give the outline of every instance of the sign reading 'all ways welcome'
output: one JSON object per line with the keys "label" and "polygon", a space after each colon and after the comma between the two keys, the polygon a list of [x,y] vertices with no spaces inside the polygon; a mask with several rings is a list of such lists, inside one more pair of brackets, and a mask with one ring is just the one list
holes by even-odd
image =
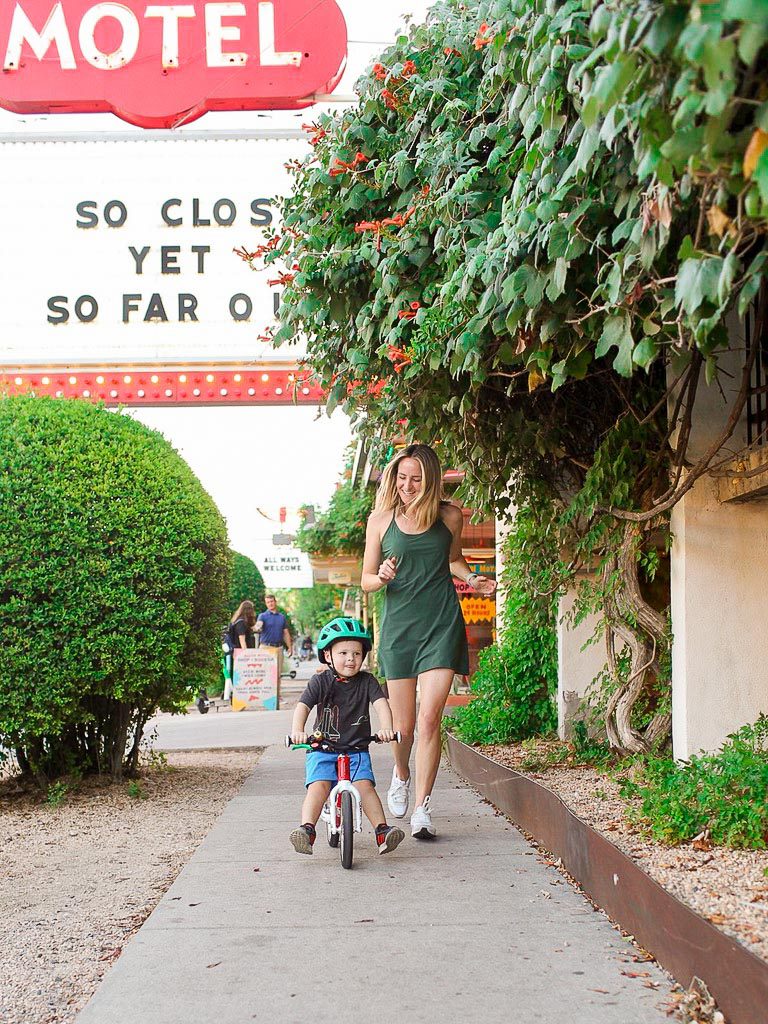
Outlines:
{"label": "sign reading 'all ways welcome'", "polygon": [[348,31],[336,0],[244,0],[240,2],[202,2],[198,0],[169,4],[132,0],[93,3],[86,0],[5,0],[0,5],[0,51],[3,73],[0,77],[0,106],[19,113],[111,111],[127,121],[143,127],[170,127],[196,119],[208,110],[294,109],[313,103],[313,94],[330,92],[340,80],[346,59]]}

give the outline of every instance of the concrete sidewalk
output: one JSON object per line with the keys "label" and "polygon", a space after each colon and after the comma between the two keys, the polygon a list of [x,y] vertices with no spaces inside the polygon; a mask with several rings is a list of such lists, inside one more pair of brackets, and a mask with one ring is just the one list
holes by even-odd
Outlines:
{"label": "concrete sidewalk", "polygon": [[151,737],[154,749],[164,751],[187,749],[217,749],[266,746],[283,743],[284,735],[291,730],[292,710],[250,712],[246,711],[236,713],[226,708],[219,711],[201,715],[195,709],[184,715],[160,714],[150,720],[145,728],[145,736]]}
{"label": "concrete sidewalk", "polygon": [[[407,838],[393,854],[378,857],[369,825],[357,837],[354,869],[346,872],[320,833],[312,858],[295,854],[286,837],[297,822],[302,792],[303,756],[272,745],[155,910],[124,951],[78,1019],[79,1024],[243,1024],[248,1021],[345,1022],[396,1018],[405,1022],[466,1021],[566,1024],[660,1024],[668,1020],[662,1007],[669,990],[668,978],[653,964],[636,965],[631,958],[634,948],[552,868],[543,865],[520,833],[448,770],[441,770],[434,796],[438,840],[428,844]],[[390,773],[389,751],[372,750],[382,796]]]}

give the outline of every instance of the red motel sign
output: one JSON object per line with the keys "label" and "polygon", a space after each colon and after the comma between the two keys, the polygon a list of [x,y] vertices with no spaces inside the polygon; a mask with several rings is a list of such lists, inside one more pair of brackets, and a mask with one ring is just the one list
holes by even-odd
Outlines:
{"label": "red motel sign", "polygon": [[339,81],[347,58],[347,29],[337,0],[250,0],[218,2],[195,0],[166,4],[135,0],[94,3],[84,0],[4,0],[0,6],[0,51],[3,61],[0,83],[0,106],[18,113],[88,112],[111,111],[128,122],[147,128],[172,128],[214,110],[292,109],[311,105],[315,93],[330,93]]}

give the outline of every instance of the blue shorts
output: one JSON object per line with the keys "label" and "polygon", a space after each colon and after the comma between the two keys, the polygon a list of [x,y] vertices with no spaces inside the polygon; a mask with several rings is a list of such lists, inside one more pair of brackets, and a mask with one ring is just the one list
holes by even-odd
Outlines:
{"label": "blue shorts", "polygon": [[[309,751],[306,755],[306,769],[305,786],[317,781],[329,781],[334,783],[338,782],[337,765],[337,754],[323,751]],[[368,780],[375,785],[375,781],[370,756],[368,751],[349,753],[351,781]]]}

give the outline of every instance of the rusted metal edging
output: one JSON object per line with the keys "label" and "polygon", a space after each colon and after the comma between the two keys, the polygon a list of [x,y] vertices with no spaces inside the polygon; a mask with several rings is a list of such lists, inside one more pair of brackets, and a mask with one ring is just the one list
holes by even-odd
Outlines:
{"label": "rusted metal edging", "polygon": [[644,948],[686,988],[695,976],[703,980],[730,1024],[765,1024],[768,1019],[768,964],[697,914],[657,883],[616,846],[573,813],[558,796],[539,783],[496,762],[448,734],[448,751],[452,766],[469,784],[561,861],[565,870],[577,881],[587,895]]}

